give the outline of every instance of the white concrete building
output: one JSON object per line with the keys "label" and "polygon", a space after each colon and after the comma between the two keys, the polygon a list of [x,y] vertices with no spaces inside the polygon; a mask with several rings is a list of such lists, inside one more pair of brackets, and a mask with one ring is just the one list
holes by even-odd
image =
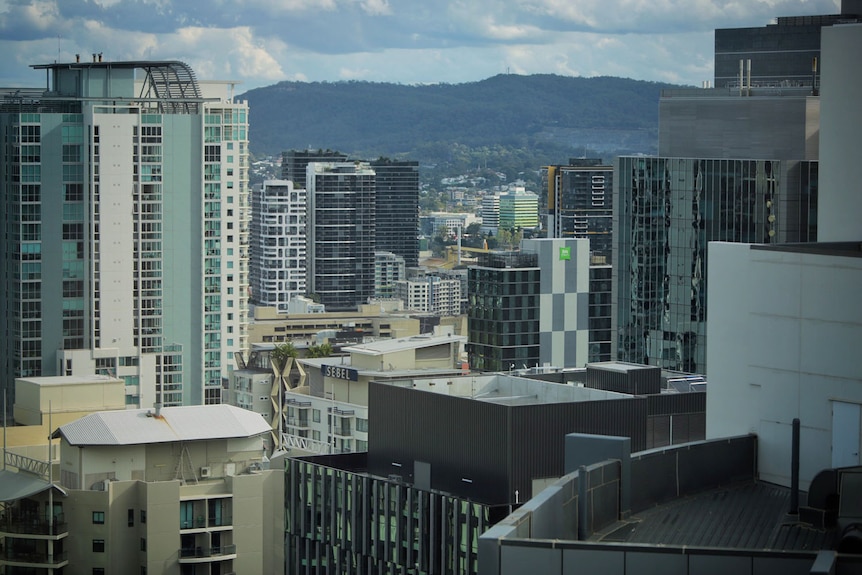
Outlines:
{"label": "white concrete building", "polygon": [[461,280],[445,278],[434,275],[429,275],[418,279],[395,282],[395,296],[403,301],[405,309],[443,316],[452,316],[461,314]]}
{"label": "white concrete building", "polygon": [[305,190],[294,188],[293,182],[285,180],[268,180],[252,191],[252,218],[250,244],[250,286],[253,300],[258,304],[277,308],[281,312],[286,312],[291,298],[306,295],[306,219],[307,199]]}
{"label": "white concrete building", "polygon": [[791,424],[794,417],[801,420],[800,486],[805,489],[814,475],[822,469],[860,464],[860,413],[862,409],[862,373],[859,368],[858,345],[862,338],[862,306],[859,302],[859,288],[862,284],[862,252],[857,244],[805,244],[765,246],[713,242],[709,250],[711,282],[709,290],[708,354],[707,439],[755,432],[758,436],[760,479],[784,485],[790,485]]}

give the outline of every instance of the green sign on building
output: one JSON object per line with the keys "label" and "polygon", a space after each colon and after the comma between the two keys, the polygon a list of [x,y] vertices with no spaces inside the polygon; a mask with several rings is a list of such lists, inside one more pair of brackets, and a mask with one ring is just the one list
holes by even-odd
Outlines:
{"label": "green sign on building", "polygon": [[571,248],[569,247],[560,247],[559,258],[560,260],[564,260],[566,261],[571,260]]}

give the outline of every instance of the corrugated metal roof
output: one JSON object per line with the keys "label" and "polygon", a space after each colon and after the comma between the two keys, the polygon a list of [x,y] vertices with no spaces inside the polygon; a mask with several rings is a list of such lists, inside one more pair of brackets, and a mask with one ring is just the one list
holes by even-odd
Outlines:
{"label": "corrugated metal roof", "polygon": [[155,416],[153,410],[120,410],[95,413],[60,427],[53,437],[63,436],[71,445],[127,445],[184,441],[253,437],[270,432],[270,425],[257,413],[229,405],[205,405],[207,406],[162,407],[159,418]]}
{"label": "corrugated metal roof", "polygon": [[770,484],[757,482],[719,488],[694,496],[672,501],[633,516],[628,522],[616,524],[611,530],[597,536],[598,540],[658,545],[783,550],[817,550],[831,548],[835,535],[833,531],[812,528],[788,517],[790,493],[788,489]]}
{"label": "corrugated metal roof", "polygon": [[[20,473],[7,470],[0,470],[0,501],[4,502],[8,502],[27,497],[46,491],[51,485],[51,484],[33,475],[26,473]],[[55,486],[64,496],[66,492]]]}
{"label": "corrugated metal roof", "polygon": [[364,355],[379,355],[383,354],[427,347],[456,342],[467,342],[467,336],[449,335],[436,336],[432,335],[417,335],[402,338],[382,340],[343,348],[343,351],[353,354]]}

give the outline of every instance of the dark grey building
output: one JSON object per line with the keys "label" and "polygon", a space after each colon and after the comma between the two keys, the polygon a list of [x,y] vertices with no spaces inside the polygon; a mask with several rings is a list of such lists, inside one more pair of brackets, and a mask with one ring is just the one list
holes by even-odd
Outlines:
{"label": "dark grey building", "polygon": [[307,166],[307,290],[331,311],[354,310],[374,295],[375,279],[375,173],[368,165],[356,162],[323,163],[313,162]]}
{"label": "dark grey building", "polygon": [[[638,449],[655,446],[649,427],[673,417],[676,423],[663,426],[687,430],[682,441],[703,438],[705,393],[694,393],[663,396],[628,396],[586,387],[569,386],[504,375],[431,378],[369,384],[369,453],[289,459],[286,472],[286,546],[287,572],[299,574],[402,574],[471,574],[477,572],[479,536],[516,507],[543,489],[547,483],[564,474],[565,434],[575,432],[631,436],[631,445]],[[638,376],[659,378],[657,370]],[[651,397],[662,400],[652,404]]]}
{"label": "dark grey building", "polygon": [[282,152],[282,168],[281,179],[294,182],[294,187],[298,189],[306,189],[306,174],[308,164],[312,162],[342,162],[347,161],[348,156],[337,151],[317,149],[319,150],[292,150]]}
{"label": "dark grey building", "polygon": [[[778,17],[775,23],[762,27],[723,29],[715,29],[715,86],[719,88],[732,87],[738,89],[742,86],[806,86],[815,90],[819,88],[819,69],[821,29],[826,26],[857,20],[862,14],[862,3],[858,0],[841,0],[841,14],[786,17]],[[740,60],[744,64],[740,70]]]}
{"label": "dark grey building", "polygon": [[612,357],[613,322],[612,301],[612,266],[608,265],[590,265],[589,270],[590,281],[589,292],[589,344],[588,361],[592,363],[611,361]]}
{"label": "dark grey building", "polygon": [[397,161],[382,158],[369,163],[376,174],[376,250],[391,252],[404,258],[405,266],[414,267],[418,265],[419,191],[419,174],[417,161]]}
{"label": "dark grey building", "polygon": [[493,252],[480,255],[478,265],[468,268],[468,356],[471,369],[483,371],[502,371],[523,365],[532,366],[540,362],[539,304],[541,272],[536,254],[522,254],[515,252]]}

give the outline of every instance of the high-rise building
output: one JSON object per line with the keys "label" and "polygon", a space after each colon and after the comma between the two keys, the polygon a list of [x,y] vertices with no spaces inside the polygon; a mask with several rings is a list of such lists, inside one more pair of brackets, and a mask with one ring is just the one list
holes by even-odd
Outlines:
{"label": "high-rise building", "polygon": [[403,257],[406,267],[414,267],[418,265],[419,191],[418,161],[396,161],[382,158],[369,163],[376,175],[376,250],[388,251]]}
{"label": "high-rise building", "polygon": [[613,191],[613,166],[603,165],[601,159],[571,159],[568,166],[548,166],[548,238],[588,238],[590,242],[590,252],[592,256],[602,258],[603,262],[610,264],[612,247]]}
{"label": "high-rise building", "polygon": [[[810,48],[820,52],[821,26],[836,27],[859,11],[859,2],[843,2],[841,16],[819,16],[779,19],[779,24],[758,28],[716,31],[716,86],[712,89],[674,89],[663,92],[660,102],[659,158],[619,157],[615,177],[615,242],[613,267],[615,298],[615,358],[689,371],[706,372],[706,328],[707,242],[714,241],[761,243],[810,242],[819,239],[817,220],[819,178],[825,173],[819,165],[821,108],[818,83],[804,69],[804,61],[810,67]],[[752,55],[752,78],[745,77],[742,90],[722,79],[723,60],[731,53]]]}
{"label": "high-rise building", "polygon": [[776,218],[775,204],[784,192],[777,175],[781,170],[779,161],[629,157],[617,158],[619,208],[614,224],[617,237],[613,267],[617,280],[613,286],[616,292],[617,358],[689,372],[704,372],[706,363],[706,283],[707,247],[708,241],[773,242],[781,230],[781,220]]}
{"label": "high-rise building", "polygon": [[514,190],[501,194],[499,202],[500,209],[499,218],[499,227],[509,230],[533,229],[539,225],[538,212],[538,196],[519,187]]}
{"label": "high-rise building", "polygon": [[778,17],[775,22],[765,27],[715,29],[715,86],[719,88],[727,87],[743,91],[750,85],[782,87],[803,86],[819,88],[820,68],[821,34],[823,27],[844,23],[862,17],[862,2],[858,0],[841,0],[841,14],[785,17]]}
{"label": "high-rise building", "polygon": [[293,150],[282,152],[282,170],[281,179],[293,181],[296,188],[300,188],[307,189],[306,180],[307,167],[310,162],[342,162],[347,161],[348,155],[335,151],[318,149],[320,150]]}
{"label": "high-rise building", "polygon": [[102,370],[124,377],[129,405],[218,403],[231,358],[246,344],[248,209],[247,171],[248,105],[234,100],[232,84],[198,83],[190,67],[177,61],[104,62],[95,58],[93,62],[53,63],[33,67],[46,73],[47,85],[41,90],[7,89],[0,105],[0,128],[6,142],[0,164],[0,217],[6,238],[0,249],[0,314],[5,331],[2,341],[2,385],[22,376],[82,374]]}
{"label": "high-rise building", "polygon": [[330,311],[352,310],[374,296],[375,264],[375,197],[376,183],[375,172],[366,163],[352,162],[311,162],[307,169],[307,289]]}
{"label": "high-rise building", "polygon": [[290,180],[268,180],[252,191],[252,220],[250,238],[250,255],[249,278],[251,297],[256,304],[278,308],[278,312],[287,312],[288,303],[293,297],[306,295],[306,220],[307,216],[306,190],[296,188]]}

